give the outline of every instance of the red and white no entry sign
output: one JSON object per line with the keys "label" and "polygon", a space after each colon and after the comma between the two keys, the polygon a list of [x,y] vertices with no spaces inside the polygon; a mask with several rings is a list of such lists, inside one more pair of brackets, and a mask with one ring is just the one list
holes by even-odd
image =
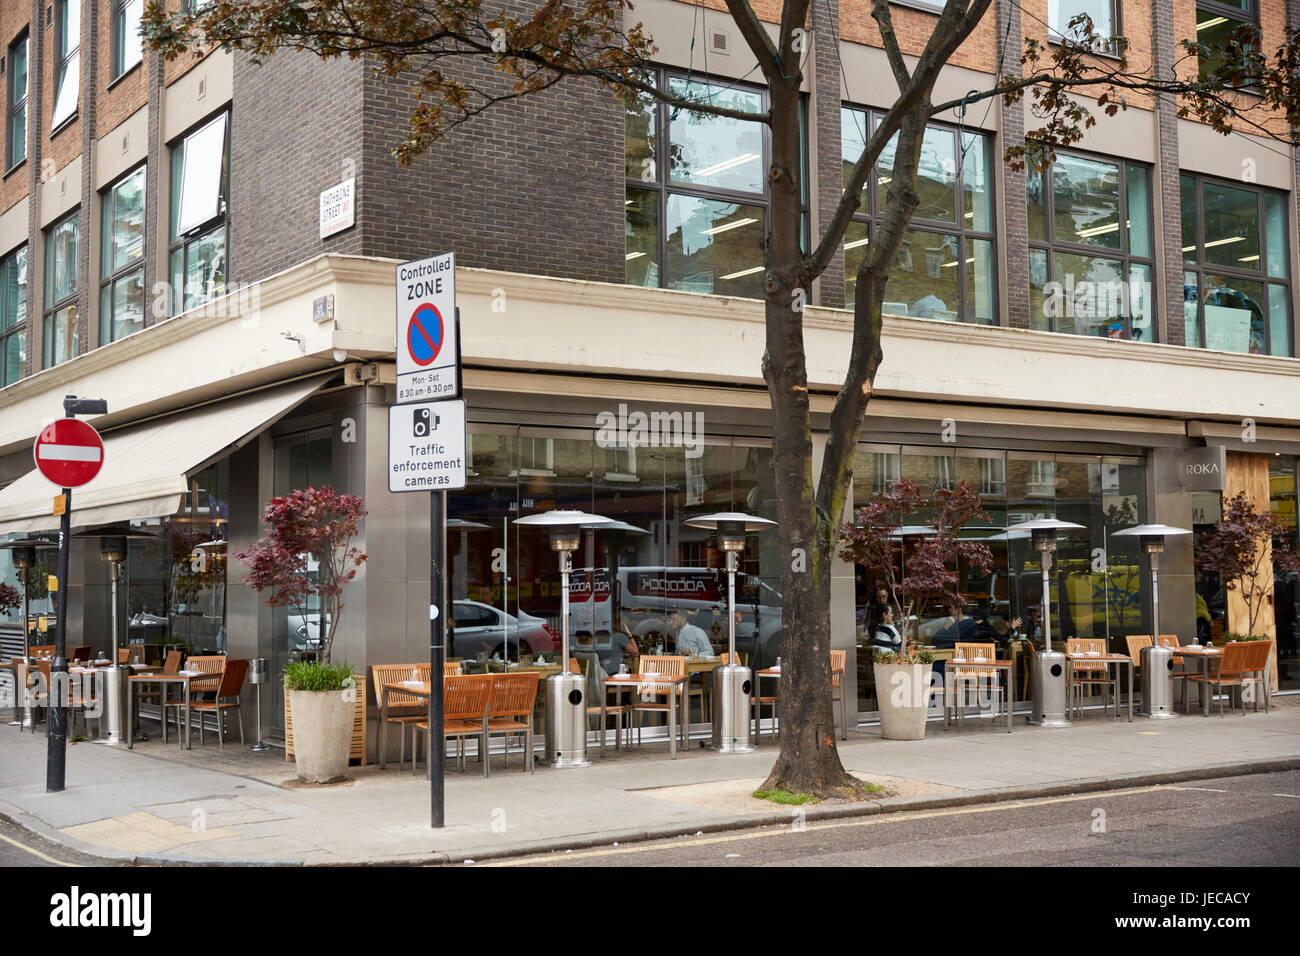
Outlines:
{"label": "red and white no entry sign", "polygon": [[66,417],[54,422],[41,431],[35,442],[34,455],[37,468],[45,478],[60,488],[75,488],[86,484],[96,477],[103,465],[104,451],[102,440],[96,430],[87,423]]}

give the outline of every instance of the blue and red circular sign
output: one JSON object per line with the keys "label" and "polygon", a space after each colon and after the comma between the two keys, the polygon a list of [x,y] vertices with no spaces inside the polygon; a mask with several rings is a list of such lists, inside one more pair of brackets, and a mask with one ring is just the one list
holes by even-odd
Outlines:
{"label": "blue and red circular sign", "polygon": [[408,323],[407,344],[409,353],[414,362],[421,367],[426,367],[436,360],[441,350],[444,339],[444,326],[442,317],[436,306],[426,302],[417,307]]}

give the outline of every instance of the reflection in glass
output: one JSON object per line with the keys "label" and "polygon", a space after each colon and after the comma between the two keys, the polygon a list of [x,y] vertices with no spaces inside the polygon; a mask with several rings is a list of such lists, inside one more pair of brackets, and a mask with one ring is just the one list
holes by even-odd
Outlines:
{"label": "reflection in glass", "polygon": [[883,306],[885,314],[950,320],[957,320],[960,306],[958,286],[959,251],[957,237],[911,229],[906,233],[887,283]]}
{"label": "reflection in glass", "polygon": [[869,226],[866,222],[851,220],[846,228],[844,237],[845,281],[845,293],[846,307],[853,309],[858,271],[866,254],[868,243]]}
{"label": "reflection in glass", "polygon": [[1127,338],[1125,317],[1127,313],[1128,294],[1121,261],[1095,257],[1056,253],[1054,259],[1054,280],[1064,287],[1063,306],[1056,318],[1056,330],[1112,338]]}
{"label": "reflection in glass", "polygon": [[1270,284],[1268,288],[1269,306],[1269,353],[1276,356],[1291,356],[1291,326],[1287,288],[1278,284]]}
{"label": "reflection in glass", "polygon": [[763,246],[765,210],[761,207],[681,195],[671,195],[668,201],[667,224],[667,252],[668,286],[675,289],[759,298],[763,296],[764,253]]}
{"label": "reflection in glass", "polygon": [[[956,181],[957,159],[954,133],[946,128],[929,127],[923,136],[917,178],[917,192],[920,202],[914,214],[915,218],[956,222]],[[897,133],[882,150],[878,164],[878,202],[881,208],[885,207],[888,187],[891,180],[898,139]]]}
{"label": "reflection in glass", "polygon": [[1285,278],[1288,271],[1286,257],[1287,250],[1286,235],[1286,213],[1282,196],[1275,193],[1264,193],[1265,226],[1267,253],[1267,273],[1270,278]]}
{"label": "reflection in glass", "polygon": [[1053,175],[1055,239],[1116,249],[1121,247],[1119,216],[1119,167],[1114,164],[1064,154],[1058,155],[1052,167]]}
{"label": "reflection in glass", "polygon": [[[671,159],[671,178],[676,181],[756,193],[763,193],[763,127],[757,122],[694,113],[684,108],[670,111],[669,134],[673,147]],[[755,113],[762,113],[762,95],[753,91],[732,89],[704,82],[673,78],[668,82],[672,96],[694,99],[714,106]]]}
{"label": "reflection in glass", "polygon": [[1201,347],[1201,342],[1198,312],[1199,293],[1198,274],[1190,271],[1184,271],[1184,310],[1185,342],[1188,347]]}
{"label": "reflection in glass", "polygon": [[[865,148],[868,128],[868,117],[864,111],[844,107],[841,112],[842,188],[847,188],[852,176],[853,171]],[[869,196],[865,184],[861,196],[861,204],[858,210],[859,214],[866,214],[869,210]]]}
{"label": "reflection in glass", "polygon": [[988,138],[978,134],[964,133],[963,137],[961,169],[965,223],[967,228],[987,232],[992,230],[991,187],[988,154]]}
{"label": "reflection in glass", "polygon": [[1188,264],[1198,262],[1197,247],[1197,219],[1196,180],[1183,174],[1180,178],[1180,197],[1183,251],[1184,259]]}
{"label": "reflection in glass", "polygon": [[1049,305],[1049,298],[1046,288],[1048,281],[1048,255],[1046,250],[1030,248],[1029,255],[1030,295],[1030,329],[1052,331],[1052,317],[1060,309],[1054,304]]}
{"label": "reflection in glass", "polygon": [[993,294],[994,270],[995,265],[991,240],[967,239],[968,256],[965,260],[966,277],[965,282],[966,301],[964,311],[967,321],[993,324],[994,299]]}
{"label": "reflection in glass", "polygon": [[1206,273],[1204,295],[1205,348],[1256,354],[1265,354],[1265,323],[1263,286],[1260,282]]}
{"label": "reflection in glass", "polygon": [[1151,215],[1149,171],[1146,167],[1128,164],[1125,171],[1128,239],[1129,251],[1130,255],[1146,257],[1151,256]]}
{"label": "reflection in glass", "polygon": [[1204,250],[1206,262],[1257,271],[1261,268],[1258,193],[1206,181],[1202,183],[1204,230]]}
{"label": "reflection in glass", "polygon": [[658,287],[660,278],[659,261],[659,194],[655,191],[628,187],[625,205],[625,236],[626,280],[628,284],[650,287]]}
{"label": "reflection in glass", "polygon": [[[628,178],[651,182],[655,181],[657,174],[655,167],[656,129],[657,110],[654,98],[648,93],[636,92],[634,103],[627,108],[625,116],[625,173]],[[646,78],[650,83],[653,78]]]}

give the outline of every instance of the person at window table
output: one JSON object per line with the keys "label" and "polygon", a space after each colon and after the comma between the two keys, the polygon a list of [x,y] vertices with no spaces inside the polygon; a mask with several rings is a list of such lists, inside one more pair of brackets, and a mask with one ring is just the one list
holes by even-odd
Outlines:
{"label": "person at window table", "polygon": [[640,652],[639,647],[633,634],[629,622],[625,619],[620,619],[619,630],[610,633],[608,649],[605,655],[604,666],[608,673],[617,674],[621,665],[627,662],[629,671],[636,673]]}
{"label": "person at window table", "polygon": [[956,643],[974,641],[978,633],[978,625],[976,619],[964,613],[961,605],[956,603],[948,606],[949,616],[937,622],[938,626],[933,639],[933,646],[937,648],[952,648]]}
{"label": "person at window table", "polygon": [[675,612],[671,615],[669,623],[676,633],[676,649],[678,654],[690,657],[713,658],[714,654],[712,646],[706,633],[696,625],[689,624],[680,612]]}
{"label": "person at window table", "polygon": [[900,653],[903,649],[903,643],[901,635],[894,624],[892,607],[885,605],[878,613],[876,619],[871,626],[867,646],[873,650],[873,658],[886,653]]}

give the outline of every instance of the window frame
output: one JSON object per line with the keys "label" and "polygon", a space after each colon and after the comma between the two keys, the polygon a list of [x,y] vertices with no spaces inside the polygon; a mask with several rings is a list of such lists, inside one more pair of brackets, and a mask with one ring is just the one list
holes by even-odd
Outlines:
{"label": "window frame", "polygon": [[[17,377],[12,382],[6,379],[6,356],[11,338],[18,337],[22,343],[21,351],[26,352],[30,342],[30,325],[27,307],[26,285],[30,280],[30,253],[29,244],[25,242],[0,257],[0,388],[8,387],[23,378],[26,361],[21,361]],[[27,279],[23,284],[24,291],[21,300],[22,318],[18,319],[8,316],[7,275],[9,270],[16,267],[20,253],[25,258],[23,269],[27,274]]]}
{"label": "window frame", "polygon": [[[143,43],[139,58],[128,64],[123,62],[125,58],[126,24],[126,8],[134,3],[139,3],[141,15],[143,15],[143,0],[112,0],[110,75],[110,85],[143,63]],[[137,32],[141,21],[136,22]]]}
{"label": "window frame", "polygon": [[[1091,51],[1094,55],[1117,56],[1116,50],[1112,42],[1115,38],[1124,37],[1123,22],[1123,3],[1119,0],[1107,0],[1110,4],[1112,25],[1108,36],[1098,35],[1105,43],[1105,47],[1095,48]],[[1048,39],[1050,44],[1062,46],[1075,42],[1072,37],[1060,32],[1051,25],[1051,8],[1049,4],[1047,14]]]}
{"label": "window frame", "polygon": [[[80,0],[55,0],[54,75],[52,112],[51,117],[51,137],[75,120],[79,113],[80,61],[80,28],[75,39],[68,36],[68,49],[63,48],[64,36],[69,9],[73,3],[79,4]],[[59,94],[62,88],[62,82],[69,66],[75,60],[78,65],[78,74],[76,95],[73,108],[64,118],[58,118]],[[81,11],[78,5],[78,29],[81,24]]]}
{"label": "window frame", "polygon": [[[1180,246],[1182,274],[1193,273],[1196,278],[1196,317],[1197,345],[1191,347],[1206,349],[1205,302],[1205,276],[1209,274],[1259,283],[1263,289],[1264,301],[1258,304],[1264,311],[1264,351],[1260,353],[1249,352],[1233,354],[1259,354],[1272,356],[1272,323],[1268,311],[1270,286],[1283,287],[1288,311],[1286,325],[1290,341],[1288,351],[1278,357],[1291,357],[1295,355],[1294,312],[1291,296],[1292,292],[1290,231],[1293,226],[1288,193],[1257,184],[1223,178],[1180,169],[1180,198],[1183,179],[1191,179],[1194,186],[1195,220],[1194,260],[1188,258],[1188,249]],[[1240,267],[1208,262],[1205,256],[1205,211],[1203,188],[1206,183],[1252,193],[1256,196],[1256,220],[1259,225],[1259,269],[1254,271]],[[1265,215],[1265,198],[1268,194],[1277,197],[1286,220],[1282,228],[1283,246],[1281,261],[1286,265],[1286,275],[1280,278],[1268,275],[1269,241]],[[1187,287],[1184,277],[1184,296]]]}
{"label": "window frame", "polygon": [[[28,108],[31,84],[30,66],[30,31],[24,28],[7,49],[6,95],[5,169],[7,174],[27,159],[28,152]],[[20,99],[15,98],[14,66],[15,60],[15,51],[22,46],[26,83]],[[21,113],[23,120],[24,140],[22,156],[14,157],[14,119]]]}
{"label": "window frame", "polygon": [[[1193,16],[1196,17],[1202,11],[1224,18],[1236,29],[1242,26],[1253,26],[1257,28],[1261,26],[1259,0],[1247,0],[1249,9],[1244,11],[1214,0],[1196,0],[1193,6]],[[1248,83],[1238,89],[1244,92],[1251,93],[1253,84]],[[1198,76],[1205,64],[1200,63],[1198,57]],[[1198,43],[1200,30],[1196,30]]]}
{"label": "window frame", "polygon": [[[958,317],[953,321],[958,324],[996,326],[1001,323],[998,313],[997,220],[998,204],[991,148],[994,142],[993,134],[981,129],[962,127],[953,124],[933,121],[927,124],[926,130],[936,129],[952,134],[957,156],[963,153],[961,139],[963,135],[977,136],[984,146],[988,185],[987,198],[990,228],[983,230],[967,227],[964,212],[965,161],[958,162],[954,181],[955,219],[951,222],[914,216],[907,226],[907,230],[956,237],[958,242],[958,260],[962,266],[958,271]],[[964,316],[967,293],[966,261],[972,254],[971,241],[988,241],[991,252],[991,293],[992,313],[987,320]],[[851,223],[866,224],[867,249],[884,213],[881,208],[879,162],[873,168],[864,189],[866,201],[855,210]],[[864,115],[866,120],[864,138],[869,141],[886,111],[842,101],[840,105],[841,125],[847,110]],[[846,307],[851,309],[850,282],[846,263],[844,284]],[[843,256],[845,242],[842,238],[840,245]]]}
{"label": "window frame", "polygon": [[[187,304],[188,293],[185,284],[190,248],[220,229],[224,229],[224,289],[228,290],[230,281],[231,217],[231,152],[232,114],[228,108],[208,116],[184,132],[168,145],[168,152],[171,174],[169,206],[167,257],[167,273],[173,287],[171,291],[171,315],[178,315],[220,296],[224,291],[198,299],[192,304]],[[182,233],[178,231],[184,175],[185,143],[223,116],[225,121],[220,181],[216,214]],[[175,264],[178,254],[180,258],[179,284]]]}
{"label": "window frame", "polygon": [[[80,337],[77,333],[83,310],[80,303],[80,277],[77,270],[81,243],[83,239],[81,228],[81,209],[78,207],[51,224],[45,231],[45,285],[43,298],[44,306],[42,310],[43,332],[42,369],[48,369],[72,360],[79,356]],[[61,298],[54,298],[57,278],[56,259],[56,237],[60,228],[70,221],[76,224],[76,246],[71,262],[71,274],[70,291]],[[77,308],[76,321],[73,325],[72,343],[69,355],[61,362],[53,362],[55,335],[54,325],[58,315],[70,308]]]}
{"label": "window frame", "polygon": [[[118,283],[136,273],[140,273],[143,288],[143,273],[149,245],[149,211],[147,201],[147,163],[142,163],[122,176],[104,190],[101,196],[103,204],[101,218],[102,225],[100,275],[100,344],[104,345],[117,340],[114,310],[115,302],[113,291]],[[112,262],[113,232],[116,219],[114,206],[118,189],[138,175],[143,176],[141,188],[145,196],[141,248],[139,256],[124,265],[114,268]]]}
{"label": "window frame", "polygon": [[[1147,268],[1151,293],[1148,305],[1151,331],[1150,342],[1159,342],[1159,299],[1156,287],[1156,261],[1157,241],[1153,195],[1155,187],[1154,166],[1145,162],[1078,150],[1055,149],[1055,154],[1115,166],[1119,173],[1117,192],[1119,202],[1117,220],[1126,225],[1118,230],[1122,241],[1119,249],[1056,239],[1055,196],[1054,180],[1055,162],[1045,162],[1040,174],[1044,180],[1044,239],[1028,238],[1027,243],[1031,269],[1034,250],[1046,251],[1047,273],[1045,285],[1054,281],[1055,253],[1104,259],[1120,263],[1126,289],[1131,290],[1132,265],[1136,264]],[[1129,165],[1146,170],[1148,206],[1148,256],[1133,254],[1130,247],[1128,169]],[[1059,329],[1057,323],[1064,315],[1046,316],[1050,333],[1083,335],[1090,338],[1108,338],[1112,337]],[[1124,334],[1119,340],[1133,341],[1133,310],[1130,303],[1123,318]],[[1027,179],[1037,174],[1027,168]],[[1031,153],[1026,163],[1036,162]]]}
{"label": "window frame", "polygon": [[[656,198],[657,247],[659,278],[658,286],[641,286],[647,288],[671,289],[667,267],[668,237],[666,227],[670,197],[680,196],[703,200],[761,207],[764,213],[763,226],[764,259],[770,238],[770,196],[766,174],[762,178],[764,187],[759,193],[674,180],[671,171],[671,119],[668,114],[672,107],[658,99],[653,99],[655,141],[653,157],[655,177],[648,181],[625,174],[625,197],[631,189],[653,192]],[[674,80],[712,85],[759,95],[764,111],[771,107],[767,89],[727,77],[703,74],[668,66],[653,67],[656,90],[667,91]],[[803,131],[801,147],[802,231],[801,241],[804,248],[808,246],[809,203],[808,198],[808,169],[807,102],[801,97],[800,122]],[[771,128],[755,119],[762,138],[761,169],[765,171],[771,166]],[[736,295],[716,290],[708,294],[721,295]],[[623,281],[628,284],[626,269]]]}

